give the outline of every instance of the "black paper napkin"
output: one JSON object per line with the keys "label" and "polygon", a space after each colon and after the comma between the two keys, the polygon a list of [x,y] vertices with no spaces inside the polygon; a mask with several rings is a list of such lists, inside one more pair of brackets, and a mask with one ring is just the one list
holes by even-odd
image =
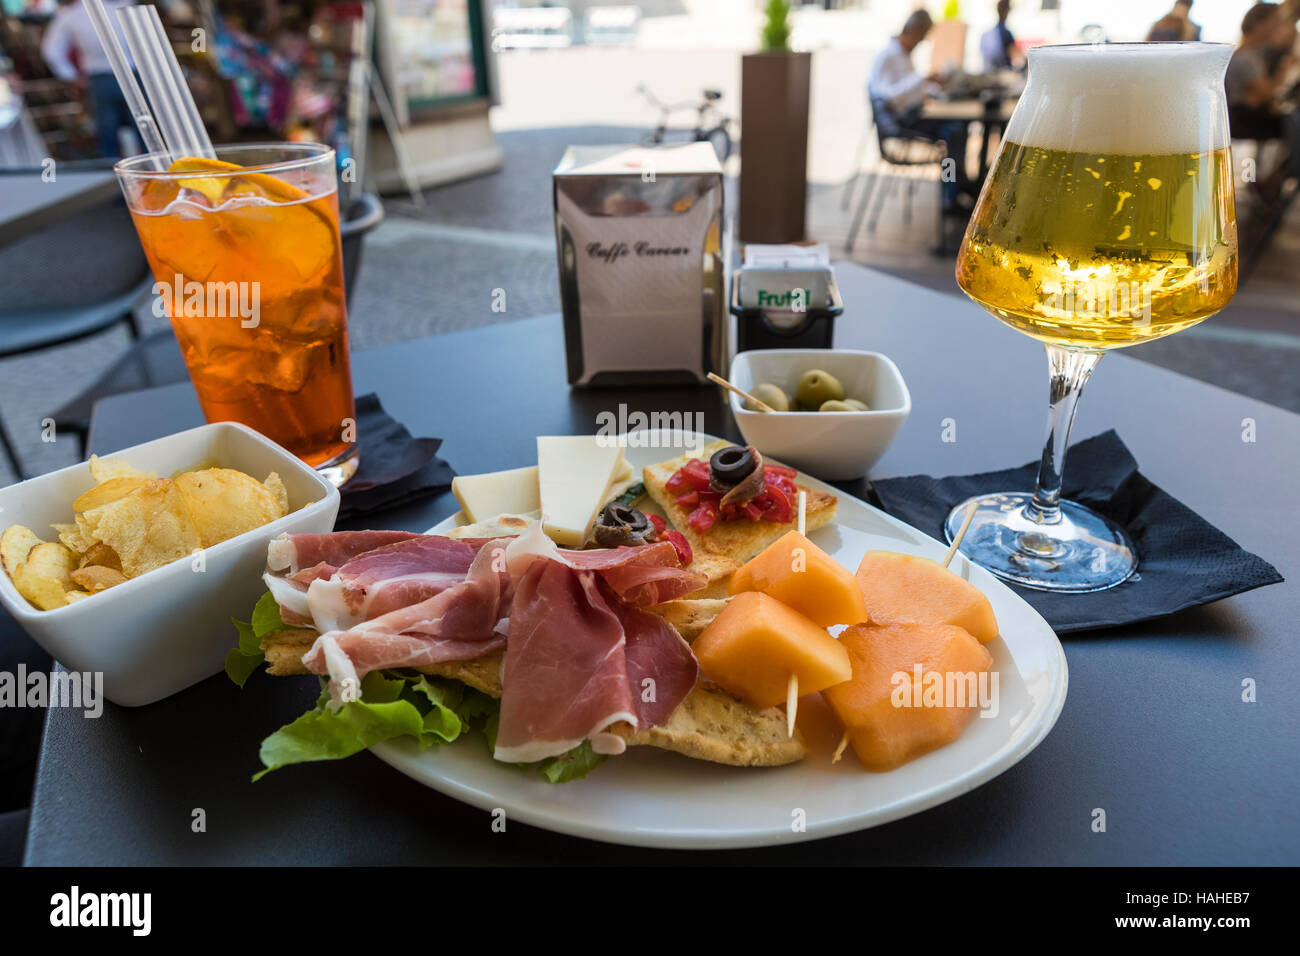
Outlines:
{"label": "black paper napkin", "polygon": [[[1113,429],[1070,447],[1063,482],[1063,497],[1085,505],[1122,525],[1131,537],[1140,559],[1135,577],[1110,590],[1081,594],[1061,594],[1008,585],[1030,603],[1059,633],[1106,628],[1153,619],[1284,580],[1272,565],[1241,547],[1201,517],[1140,474],[1134,458]],[[884,510],[943,541],[943,523],[953,507],[975,494],[1033,489],[1039,463],[1032,462],[1016,469],[938,479],[922,475],[874,481],[872,487]]]}
{"label": "black paper napkin", "polygon": [[355,408],[358,439],[360,447],[360,465],[353,477],[340,489],[342,499],[337,520],[343,521],[376,511],[400,505],[449,487],[456,473],[447,462],[437,456],[442,440],[435,438],[413,438],[405,427],[386,413],[376,395],[372,393],[356,397]]}

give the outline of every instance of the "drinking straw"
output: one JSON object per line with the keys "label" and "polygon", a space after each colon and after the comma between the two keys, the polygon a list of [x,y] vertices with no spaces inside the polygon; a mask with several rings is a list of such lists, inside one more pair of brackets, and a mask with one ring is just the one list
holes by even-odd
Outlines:
{"label": "drinking straw", "polygon": [[140,74],[163,136],[173,159],[183,155],[216,158],[172,48],[154,7],[122,7],[119,14],[126,40],[140,70]]}
{"label": "drinking straw", "polygon": [[154,57],[155,51],[140,30],[141,22],[135,17],[140,8],[121,8],[118,13],[124,36],[133,58],[166,146],[169,162],[177,158],[185,152],[182,132],[177,121],[174,104],[170,100],[168,88],[158,70]]}
{"label": "drinking straw", "polygon": [[175,99],[181,106],[181,122],[188,132],[187,141],[192,148],[189,155],[215,159],[215,153],[192,94],[188,87],[173,48],[167,36],[156,6],[150,5],[145,8],[150,18],[161,55],[160,59],[171,78]]}
{"label": "drinking straw", "polygon": [[116,32],[112,28],[101,0],[86,0],[87,12],[130,110],[146,151],[155,157],[153,161],[155,168],[162,168],[161,154],[166,154],[168,150],[156,122],[142,93],[123,51]]}

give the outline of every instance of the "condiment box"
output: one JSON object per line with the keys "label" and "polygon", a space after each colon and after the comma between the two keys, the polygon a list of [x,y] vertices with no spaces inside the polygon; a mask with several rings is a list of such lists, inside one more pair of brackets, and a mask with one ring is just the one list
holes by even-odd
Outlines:
{"label": "condiment box", "polygon": [[614,146],[571,146],[553,173],[553,197],[569,383],[581,385],[677,385],[704,382],[709,371],[725,374],[729,351],[722,252],[723,226],[723,174],[713,147],[704,142],[668,147]]}
{"label": "condiment box", "polygon": [[828,349],[833,346],[835,318],[843,312],[843,305],[826,246],[772,246],[750,245],[745,247],[742,267],[734,271],[730,307],[737,320],[737,350],[809,348]]}

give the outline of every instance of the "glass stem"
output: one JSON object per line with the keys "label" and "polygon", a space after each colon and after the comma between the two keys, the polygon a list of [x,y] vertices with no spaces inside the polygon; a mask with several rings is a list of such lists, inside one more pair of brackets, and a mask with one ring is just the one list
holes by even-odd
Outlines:
{"label": "glass stem", "polygon": [[1046,344],[1050,373],[1050,402],[1047,434],[1033,498],[1025,508],[1025,516],[1038,524],[1050,525],[1060,522],[1060,501],[1063,470],[1069,438],[1078,404],[1084,387],[1101,356],[1097,351],[1068,349]]}

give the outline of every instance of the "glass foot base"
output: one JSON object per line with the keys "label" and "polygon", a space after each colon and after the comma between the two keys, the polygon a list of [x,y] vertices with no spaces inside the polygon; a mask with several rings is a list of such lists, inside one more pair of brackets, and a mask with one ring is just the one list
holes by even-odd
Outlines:
{"label": "glass foot base", "polygon": [[323,477],[336,487],[340,487],[350,479],[356,472],[360,464],[359,446],[355,443],[348,450],[332,459],[316,466],[315,470]]}
{"label": "glass foot base", "polygon": [[958,504],[949,515],[944,528],[950,544],[961,528],[969,501],[977,501],[977,508],[959,549],[963,554],[998,577],[1033,589],[1079,593],[1109,589],[1128,579],[1137,568],[1137,555],[1123,528],[1077,503],[1061,501],[1059,521],[1051,524],[1035,522],[1027,516],[1025,508],[1033,498],[1032,492],[981,495]]}

